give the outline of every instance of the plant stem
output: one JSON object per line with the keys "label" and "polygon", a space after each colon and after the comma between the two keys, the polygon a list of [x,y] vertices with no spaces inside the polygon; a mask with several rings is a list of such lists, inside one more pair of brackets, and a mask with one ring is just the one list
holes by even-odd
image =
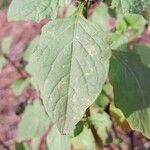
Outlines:
{"label": "plant stem", "polygon": [[[99,150],[103,149],[103,145],[101,140],[97,133],[97,132],[94,126],[90,123],[89,119],[90,115],[91,117],[90,108],[87,108],[86,113],[87,121],[88,125],[90,128],[92,132],[96,145],[97,150]],[[88,9],[89,5],[88,7],[89,1],[90,0],[84,0],[85,6],[84,5],[85,8],[83,14],[86,19],[88,18]]]}
{"label": "plant stem", "polygon": [[[112,123],[112,129],[114,133],[115,138],[120,139],[120,137],[118,135],[114,122],[113,118],[110,111],[110,105],[113,100],[114,99],[103,90],[104,95],[109,99],[109,103],[107,107],[105,108],[105,112],[108,114],[110,119]],[[120,146],[118,145],[119,150],[121,150]]]}
{"label": "plant stem", "polygon": [[1,141],[0,140],[0,145],[2,145],[4,149],[9,150],[9,147],[6,145]]}
{"label": "plant stem", "polygon": [[86,18],[88,18],[88,0],[85,0],[83,1],[84,5],[83,16]]}
{"label": "plant stem", "polygon": [[136,149],[133,147],[135,147],[134,140],[134,132],[132,130],[129,134],[130,140],[130,147],[132,150]]}
{"label": "plant stem", "polygon": [[26,78],[31,76],[26,72],[26,74],[24,74],[20,68],[16,66],[16,64],[9,58],[7,54],[3,53],[3,57],[9,62],[20,75],[20,76]]}
{"label": "plant stem", "polygon": [[99,150],[103,149],[103,145],[101,140],[97,133],[97,132],[94,126],[90,123],[89,118],[91,116],[90,112],[90,108],[87,108],[86,113],[87,121],[88,125],[90,128],[94,138],[96,145],[97,150]]}

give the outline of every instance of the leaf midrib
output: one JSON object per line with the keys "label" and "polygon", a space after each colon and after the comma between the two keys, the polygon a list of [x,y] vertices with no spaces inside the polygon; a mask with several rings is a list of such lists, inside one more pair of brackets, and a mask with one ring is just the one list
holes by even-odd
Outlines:
{"label": "leaf midrib", "polygon": [[68,91],[66,103],[67,103],[65,111],[65,117],[64,121],[65,119],[64,126],[64,130],[63,128],[64,131],[62,132],[65,132],[65,129],[67,117],[68,106],[69,100],[70,88],[71,78],[72,66],[73,56],[74,52],[73,54],[75,48],[74,45],[74,39],[76,39],[76,35],[77,31],[79,18],[82,17],[80,15],[82,14],[77,13],[75,17],[76,17],[75,22],[73,25],[74,25],[74,30],[73,35],[72,39],[73,37],[71,47],[71,60],[70,67],[69,71],[70,69],[69,78],[68,88],[67,91]]}

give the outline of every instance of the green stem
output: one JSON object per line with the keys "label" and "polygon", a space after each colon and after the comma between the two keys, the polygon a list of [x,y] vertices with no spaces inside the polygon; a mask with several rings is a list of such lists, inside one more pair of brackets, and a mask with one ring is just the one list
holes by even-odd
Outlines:
{"label": "green stem", "polygon": [[16,66],[16,65],[9,57],[7,54],[4,53],[2,54],[5,59],[11,64],[18,73],[19,74],[21,75],[19,76],[26,78],[31,76],[26,72],[24,73],[21,71],[23,70]]}

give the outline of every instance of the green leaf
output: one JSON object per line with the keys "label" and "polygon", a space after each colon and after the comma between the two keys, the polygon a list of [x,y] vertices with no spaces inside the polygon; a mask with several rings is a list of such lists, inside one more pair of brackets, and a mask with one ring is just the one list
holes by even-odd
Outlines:
{"label": "green leaf", "polygon": [[36,44],[38,43],[39,37],[36,37],[35,39],[31,41],[31,42],[25,50],[24,54],[23,55],[23,59],[28,62],[30,58],[30,57],[35,49],[36,49]]}
{"label": "green leaf", "polygon": [[20,96],[25,88],[26,87],[28,86],[30,82],[29,79],[24,78],[20,78],[15,81],[14,82],[12,85],[12,89],[14,94],[16,95],[14,96]]}
{"label": "green leaf", "polygon": [[16,146],[16,150],[32,150],[32,149],[29,144],[25,143],[17,143]]}
{"label": "green leaf", "polygon": [[95,8],[93,13],[90,19],[94,22],[100,25],[103,30],[107,32],[109,32],[109,17],[108,8],[106,4],[102,3],[101,2],[100,6],[98,6]]}
{"label": "green leaf", "polygon": [[111,6],[112,0],[105,0],[104,2],[109,6]]}
{"label": "green leaf", "polygon": [[30,143],[27,139],[27,141],[20,142],[22,143],[17,143],[16,146],[16,150],[38,150],[40,145],[42,141],[43,135],[35,137],[31,140],[30,139]]}
{"label": "green leaf", "polygon": [[126,14],[124,15],[119,17],[117,21],[117,26],[116,28],[118,29],[116,29],[118,33],[124,33],[128,30],[126,29],[131,30],[136,34],[142,34],[140,33],[144,32],[145,28],[145,26],[147,22],[143,17],[143,16],[136,14]]}
{"label": "green leaf", "polygon": [[96,150],[96,147],[94,138],[92,133],[91,130],[86,127],[84,127],[83,131],[77,136],[73,138],[72,139],[72,144],[74,149],[79,150]]}
{"label": "green leaf", "polygon": [[144,64],[148,67],[150,68],[150,56],[149,58],[150,54],[150,45],[136,45],[134,49],[135,49],[135,50],[140,56],[143,63]]}
{"label": "green leaf", "polygon": [[102,113],[96,113],[91,115],[90,120],[91,122],[94,126],[97,131],[98,136],[100,137],[103,143],[104,144],[108,144],[108,143],[110,139],[110,134],[112,123],[108,115],[106,115],[108,114],[104,112]]}
{"label": "green leaf", "polygon": [[124,115],[121,110],[115,107],[114,104],[111,104],[110,106],[110,110],[111,114],[115,119],[117,123],[123,123],[126,119]]}
{"label": "green leaf", "polygon": [[9,37],[2,39],[0,42],[0,52],[7,54],[9,53],[9,50],[11,46],[12,42],[12,38],[10,37]]}
{"label": "green leaf", "polygon": [[115,8],[116,8],[116,9],[119,15],[120,14],[131,13],[140,14],[142,15],[148,19],[150,16],[150,9],[149,11],[150,5],[150,1],[148,0],[112,0],[112,6],[110,7]]}
{"label": "green leaf", "polygon": [[132,40],[138,35],[139,35],[144,32],[145,28],[145,26],[147,22],[143,17],[143,16],[136,14],[126,14],[119,17],[117,21],[116,30],[115,32],[110,34],[110,45],[111,49],[119,51],[127,51],[128,49],[128,43]]}
{"label": "green leaf", "polygon": [[108,96],[107,98],[103,93],[103,90],[100,95],[96,100],[97,101],[95,101],[97,105],[101,108],[102,111],[104,111],[104,109],[108,106],[109,102]]}
{"label": "green leaf", "polygon": [[47,138],[47,142],[48,150],[70,150],[70,145],[71,147],[70,142],[71,142],[70,139],[69,135],[61,135],[56,126],[53,126],[49,133]]}
{"label": "green leaf", "polygon": [[[39,21],[46,18],[51,19],[55,18],[57,14],[58,9],[60,5],[64,5],[64,1],[62,0],[29,0],[12,0],[12,2],[9,8],[8,13],[8,19],[11,21],[26,20],[35,21]],[[66,0],[66,4],[70,3],[72,1],[70,0]]]}
{"label": "green leaf", "polygon": [[49,124],[50,124],[50,121],[44,109],[44,108],[39,100],[34,100],[33,104],[27,106],[27,107],[22,117],[22,119],[19,125],[18,137],[18,141],[20,142],[25,140],[29,140],[35,138],[39,136],[42,136],[40,135],[44,133],[43,132],[47,129]]}
{"label": "green leaf", "polygon": [[103,112],[108,105],[109,105],[110,101],[110,98],[109,100],[108,96],[112,98],[111,99],[113,99],[113,88],[110,83],[108,83],[104,85],[103,88],[103,89],[100,95],[95,102],[96,102],[97,105],[101,107],[100,108],[102,109]]}
{"label": "green leaf", "polygon": [[78,135],[83,131],[84,125],[85,122],[81,120],[82,121],[80,121],[76,124],[76,128],[74,130],[74,136],[77,136]]}
{"label": "green leaf", "polygon": [[75,6],[72,4],[73,5],[69,5],[66,11],[68,11],[66,13],[66,17],[68,17],[74,14],[77,9],[77,6]]}
{"label": "green leaf", "polygon": [[110,36],[110,47],[112,50],[121,51],[127,51],[128,47],[129,38],[126,34],[122,34],[118,33],[114,32],[116,33],[111,33]]}
{"label": "green leaf", "polygon": [[[38,150],[41,143],[43,139],[42,140],[43,136],[43,135],[39,136],[38,136],[33,139],[32,140],[30,144],[32,148],[32,150]],[[44,132],[43,134],[45,134]]]}
{"label": "green leaf", "polygon": [[111,97],[112,97],[112,100],[114,96],[113,95],[113,88],[111,84],[110,83],[106,83],[103,88],[103,89],[106,93],[108,95]]}
{"label": "green leaf", "polygon": [[134,52],[113,52],[113,57],[111,58],[110,67],[110,79],[114,88],[114,100],[116,107],[117,107],[122,110],[123,113],[127,119],[132,129],[138,130],[138,131],[142,132],[145,136],[150,137],[150,85],[150,69],[141,62],[139,55],[138,55]]}
{"label": "green leaf", "polygon": [[107,40],[107,35],[97,24],[87,21],[81,14],[82,8],[78,8],[80,9],[72,16],[64,19],[59,19],[47,24],[43,29],[41,36],[36,49],[31,57],[29,65],[27,69],[32,74],[33,78],[37,84],[41,94],[46,109],[48,113],[51,117],[54,123],[56,123],[61,132],[66,133],[72,131],[83,116],[86,109],[93,103],[100,93],[103,85],[107,78],[108,71],[109,67],[109,60],[111,53]]}

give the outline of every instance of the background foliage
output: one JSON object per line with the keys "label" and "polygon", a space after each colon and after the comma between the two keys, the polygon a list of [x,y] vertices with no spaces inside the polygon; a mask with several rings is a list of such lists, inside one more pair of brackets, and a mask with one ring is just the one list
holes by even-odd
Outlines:
{"label": "background foliage", "polygon": [[[34,150],[41,149],[41,143],[44,143],[44,149],[53,150],[57,149],[61,150],[73,149],[82,150],[108,149],[114,146],[117,149],[125,149],[124,143],[126,143],[118,132],[118,128],[130,136],[130,141],[127,149],[134,149],[133,130],[141,132],[146,138],[150,138],[150,85],[149,81],[150,73],[149,66],[150,48],[149,43],[139,43],[140,40],[149,25],[150,11],[150,0],[133,0],[123,1],[119,0],[89,1],[79,1],[47,0],[33,1],[27,0],[23,1],[17,0],[12,0],[8,10],[8,21],[26,21],[39,22],[44,21],[44,26],[39,36],[32,40],[24,49],[19,67],[9,57],[9,48],[12,42],[10,38],[1,41],[0,54],[0,62],[1,70],[8,62],[16,69],[20,76],[11,86],[14,94],[17,97],[21,96],[27,88],[36,89],[35,95],[32,101],[26,101],[21,108],[18,113],[23,113],[18,128],[16,150]],[[0,4],[1,10],[9,5],[10,1],[2,1]],[[109,23],[114,19],[114,24]],[[8,147],[3,143],[3,147]]]}

